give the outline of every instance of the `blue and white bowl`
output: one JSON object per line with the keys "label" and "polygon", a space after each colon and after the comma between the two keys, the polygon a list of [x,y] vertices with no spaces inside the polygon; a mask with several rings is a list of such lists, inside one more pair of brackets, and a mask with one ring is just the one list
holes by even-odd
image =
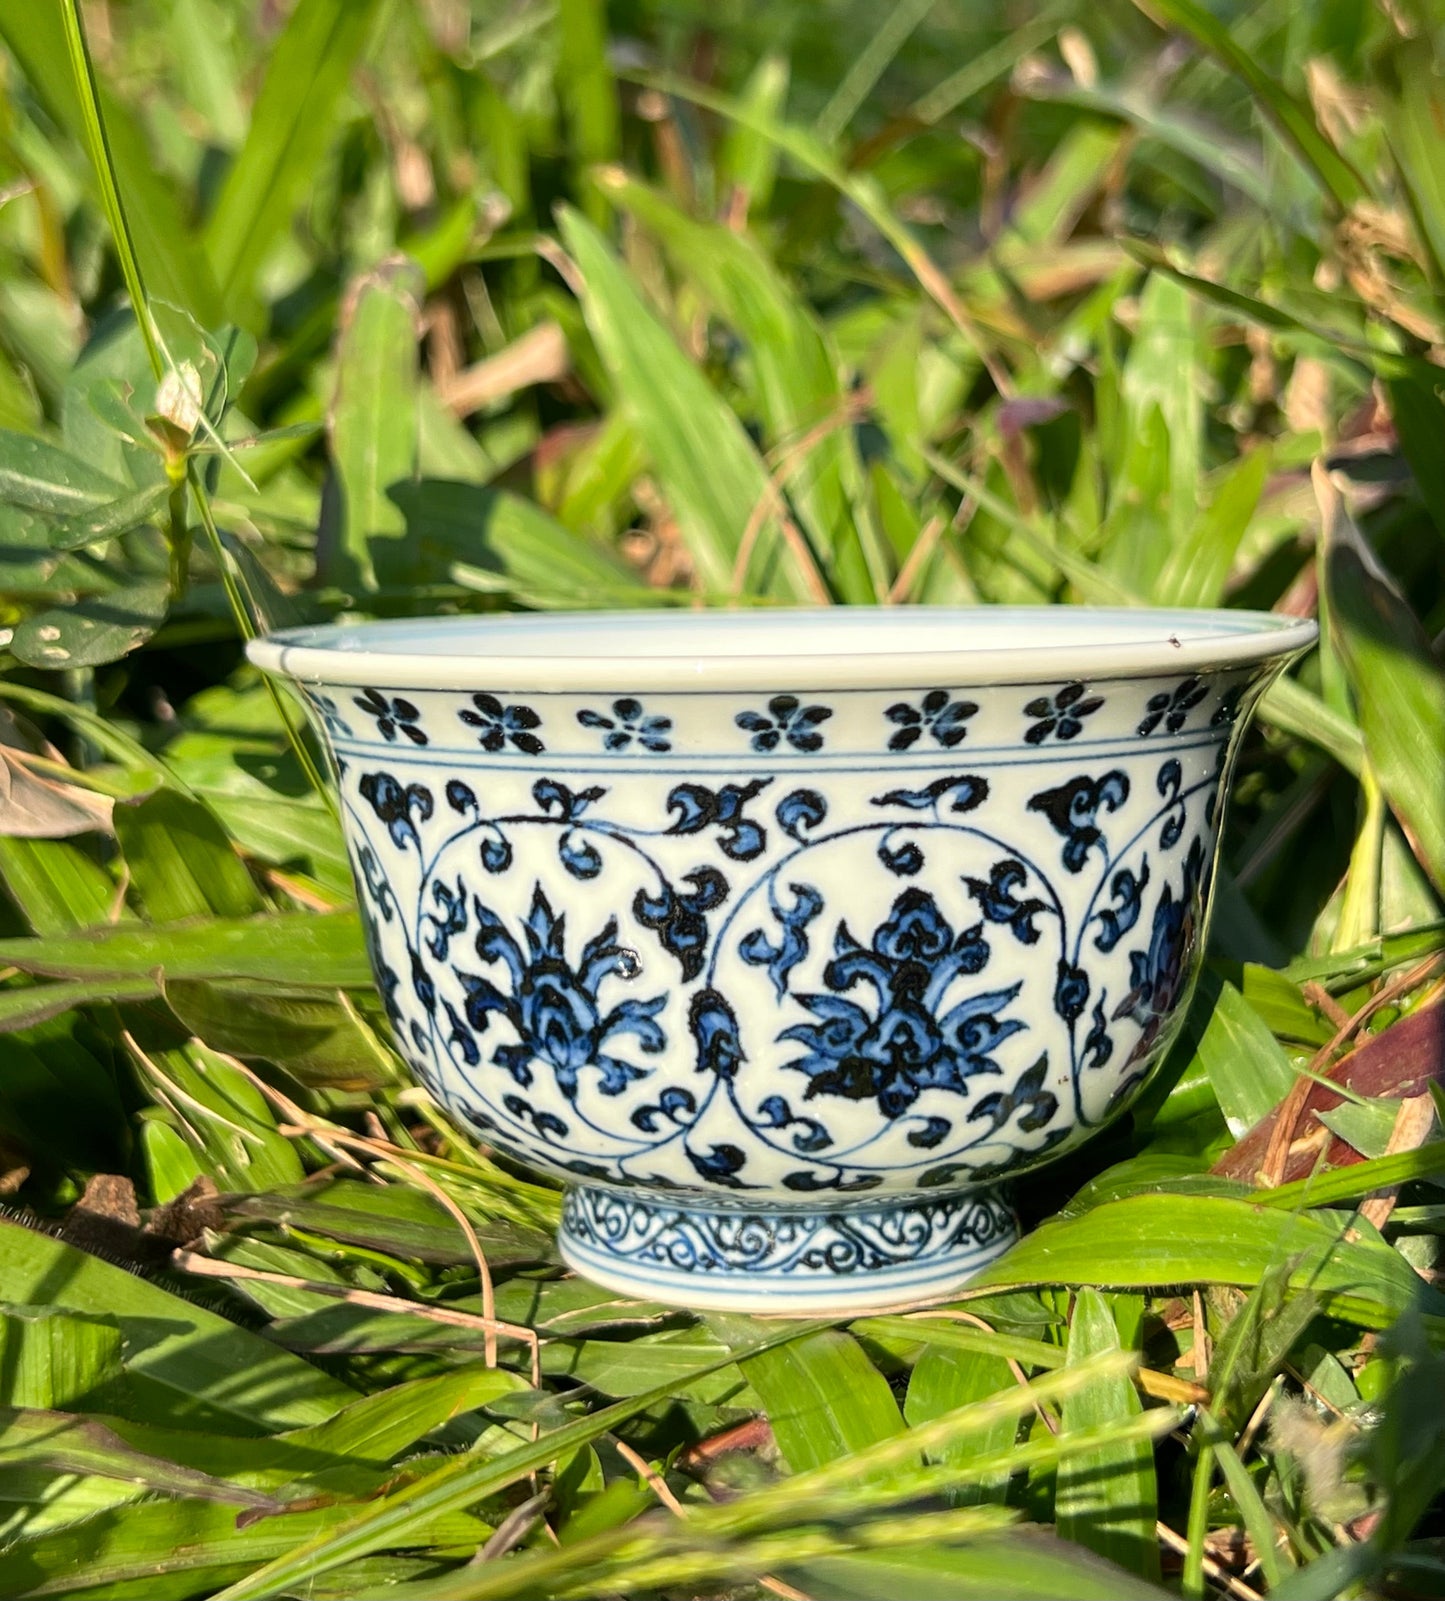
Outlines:
{"label": "blue and white bowl", "polygon": [[422,1085],[481,1140],[567,1181],[560,1247],[580,1273],[624,1293],[694,1306],[779,1311],[857,1309],[945,1295],[1007,1247],[1017,1227],[994,1185],[1070,1150],[1130,1103],[1180,1027],[1203,945],[1223,803],[1245,722],[1269,681],[1316,637],[1314,624],[1264,613],[997,609],[473,617],[294,630],[251,645],[252,661],[303,684],[331,746],[374,971],[399,1044]]}

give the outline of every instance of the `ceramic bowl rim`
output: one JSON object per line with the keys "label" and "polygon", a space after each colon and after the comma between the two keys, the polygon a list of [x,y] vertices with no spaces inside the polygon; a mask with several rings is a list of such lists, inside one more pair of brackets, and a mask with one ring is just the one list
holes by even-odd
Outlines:
{"label": "ceramic bowl rim", "polygon": [[[1055,607],[834,607],[806,609],[500,613],[318,625],[276,631],[247,643],[247,656],[261,670],[311,684],[461,692],[480,690],[536,693],[784,689],[815,691],[882,689],[930,684],[964,687],[1159,676],[1277,665],[1311,647],[1319,633],[1314,621],[1274,613],[1226,609]],[[1045,643],[949,643],[946,636],[953,630],[1028,640],[1044,635]]]}

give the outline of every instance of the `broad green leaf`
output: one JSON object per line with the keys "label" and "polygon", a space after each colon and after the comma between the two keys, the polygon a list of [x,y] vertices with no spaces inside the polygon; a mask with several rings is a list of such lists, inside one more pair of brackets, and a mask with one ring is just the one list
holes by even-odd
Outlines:
{"label": "broad green leaf", "polygon": [[22,1409],[0,1406],[0,1468],[39,1468],[56,1475],[117,1479],[151,1492],[278,1512],[283,1504],[268,1496],[138,1451],[99,1421],[56,1410]]}
{"label": "broad green leaf", "polygon": [[1306,1000],[1298,984],[1277,970],[1246,962],[1241,977],[1241,992],[1250,1009],[1264,1022],[1274,1036],[1318,1047],[1328,1043],[1335,1031]]}
{"label": "broad green leaf", "polygon": [[[213,319],[218,308],[214,278],[188,224],[186,204],[157,165],[147,129],[103,83],[98,90],[107,138],[140,268],[150,293],[191,309],[203,322]],[[45,109],[74,140],[82,140],[81,110],[65,42],[60,5],[0,9],[0,33]],[[84,185],[92,182],[88,169],[80,168]]]}
{"label": "broad green leaf", "polygon": [[[1198,338],[1193,302],[1184,288],[1165,275],[1151,273],[1140,296],[1138,323],[1120,381],[1124,406],[1118,454],[1113,462],[1109,509],[1101,534],[1101,565],[1147,596],[1155,586],[1170,548],[1178,548],[1198,521],[1203,412],[1194,372]],[[1168,542],[1159,537],[1161,522],[1170,530]]]}
{"label": "broad green leaf", "polygon": [[164,621],[170,602],[169,586],[163,582],[145,582],[86,598],[67,608],[45,610],[26,619],[16,627],[9,646],[15,657],[30,666],[52,670],[94,667],[115,661],[144,644]]}
{"label": "broad green leaf", "polygon": [[91,979],[68,982],[16,985],[0,988],[0,1034],[8,1034],[54,1017],[75,1007],[95,1002],[139,1000],[156,995],[155,985],[148,976],[127,978]]}
{"label": "broad green leaf", "polygon": [[[1070,1459],[1059,1466],[1055,1499],[1055,1519],[1061,1538],[1073,1540],[1149,1580],[1159,1579],[1159,1558],[1155,1528],[1158,1498],[1153,1450],[1146,1441],[1131,1445],[1099,1449]],[[1142,1406],[1132,1383],[1123,1375],[1099,1378],[1064,1401],[1063,1420],[1065,1432],[1100,1426],[1139,1414]],[[1076,1298],[1068,1346],[1068,1365],[1075,1366],[1101,1353],[1122,1348],[1109,1303],[1096,1289],[1082,1288]]]}
{"label": "broad green leaf", "polygon": [[239,30],[218,0],[178,0],[170,14],[171,37],[177,66],[187,102],[205,118],[215,139],[228,149],[240,144],[245,131],[245,113],[240,93],[239,73],[235,47]]}
{"label": "broad green leaf", "polygon": [[58,519],[91,516],[125,496],[125,487],[81,459],[34,435],[0,431],[0,502]]}
{"label": "broad green leaf", "polygon": [[[912,1368],[903,1415],[911,1428],[972,1402],[985,1400],[1016,1383],[1005,1358],[940,1343],[929,1343]],[[975,1431],[960,1430],[937,1455],[937,1459],[964,1469],[977,1456],[1011,1447],[1019,1431],[1016,1418],[999,1418],[987,1429]],[[1001,1501],[1011,1475],[1005,1471],[977,1481],[972,1476],[949,1495],[950,1504],[965,1505]],[[957,1325],[967,1332],[984,1332]]]}
{"label": "broad green leaf", "polygon": [[141,1122],[137,1139],[144,1165],[148,1190],[156,1205],[164,1205],[186,1191],[201,1173],[199,1161],[184,1140],[166,1123],[155,1117],[146,1117]]}
{"label": "broad green leaf", "polygon": [[[1394,50],[1392,64],[1398,76],[1398,93],[1381,93],[1377,102],[1389,139],[1391,152],[1398,167],[1418,235],[1431,260],[1437,289],[1445,285],[1445,174],[1439,161],[1439,143],[1445,124],[1445,95],[1438,74],[1438,40],[1433,63],[1430,51],[1401,44]],[[1432,499],[1432,509],[1443,534],[1445,526],[1441,505]]]}
{"label": "broad green leaf", "polygon": [[370,36],[377,0],[301,0],[270,52],[266,74],[252,111],[247,138],[229,171],[205,228],[205,248],[226,306],[244,305],[257,274],[310,181],[333,133],[339,104],[353,67]]}
{"label": "broad green leaf", "polygon": [[175,1110],[184,1137],[195,1152],[204,1172],[224,1191],[262,1190],[300,1181],[305,1173],[293,1143],[278,1133],[268,1103],[254,1084],[231,1064],[199,1044],[193,1043],[180,1048],[152,1053],[139,1065],[159,1101]]}
{"label": "broad green leaf", "polygon": [[209,915],[238,918],[263,910],[263,903],[247,871],[211,810],[201,801],[163,787],[138,801],[117,803],[112,822],[133,884],[151,922],[165,923]]}
{"label": "broad green leaf", "polygon": [[1071,1601],[1160,1601],[1170,1593],[1041,1530],[1024,1530],[970,1541],[950,1549],[895,1552],[879,1551],[814,1559],[805,1565],[786,1570],[791,1580],[811,1594],[828,1596],[829,1601],[875,1601],[884,1596],[921,1601],[1052,1601],[1065,1596]]}
{"label": "broad green leaf", "polygon": [[1445,375],[1433,366],[1422,372],[1418,366],[1401,364],[1398,368],[1386,359],[1381,363],[1397,436],[1418,488],[1438,532],[1445,538],[1445,462],[1435,447],[1445,427]]}
{"label": "broad green leaf", "polygon": [[168,483],[156,482],[77,517],[72,517],[57,526],[50,540],[52,549],[67,551],[91,546],[122,535],[152,520],[166,503],[171,491]]}
{"label": "broad green leaf", "polygon": [[[840,1331],[831,1330],[779,1345],[742,1363],[743,1372],[760,1396],[782,1454],[795,1473],[833,1461],[874,1442],[904,1432],[905,1424],[889,1386],[854,1338]],[[748,1330],[715,1318],[709,1320],[736,1346],[745,1342]]]}
{"label": "broad green leaf", "polygon": [[[671,1401],[676,1377],[650,1390],[543,1434],[540,1439],[487,1461],[455,1457],[401,1491],[379,1497],[333,1532],[304,1542],[214,1597],[211,1601],[253,1601],[285,1593],[288,1588],[371,1552],[408,1543],[429,1520],[471,1506],[548,1464],[558,1461],[658,1402]],[[720,1360],[700,1360],[690,1376],[697,1379],[736,1360],[743,1361],[781,1342],[799,1337],[795,1327],[767,1334]]]}
{"label": "broad green leaf", "polygon": [[1216,606],[1222,599],[1236,553],[1257,506],[1271,466],[1272,454],[1267,445],[1250,450],[1224,473],[1207,508],[1198,514],[1182,539],[1171,548],[1153,590],[1153,600],[1160,606]]}
{"label": "broad green leaf", "polygon": [[[838,359],[812,311],[781,278],[764,251],[749,238],[719,224],[694,221],[652,189],[613,170],[602,177],[604,192],[656,234],[668,256],[748,345],[750,397],[755,399],[767,444],[779,453],[779,474],[842,599],[864,603],[878,599],[891,576],[880,570],[872,577],[854,517],[848,486],[855,491],[863,476],[846,422]],[[916,370],[907,379],[916,387]]]}
{"label": "broad green leaf", "polygon": [[1364,742],[1358,727],[1337,713],[1322,699],[1292,677],[1280,677],[1273,682],[1260,704],[1260,717],[1279,729],[1315,744],[1357,777],[1361,771],[1364,759]]}
{"label": "broad green leaf", "polygon": [[142,1380],[156,1405],[177,1421],[191,1413],[212,1421],[225,1418],[232,1428],[260,1430],[304,1426],[330,1418],[355,1393],[301,1360],[207,1309],[69,1245],[0,1216],[0,1278],[9,1297],[114,1318],[125,1342],[125,1366],[134,1388]]}
{"label": "broad green leaf", "polygon": [[1209,1378],[1214,1413],[1231,1436],[1238,1436],[1272,1381],[1321,1309],[1321,1301],[1310,1286],[1291,1294],[1291,1276],[1283,1262],[1264,1275],[1217,1341],[1210,1361]]}
{"label": "broad green leaf", "polygon": [[1135,0],[1147,14],[1183,30],[1246,85],[1260,110],[1272,121],[1305,168],[1341,211],[1347,211],[1355,202],[1366,198],[1366,189],[1359,176],[1321,132],[1311,111],[1266,71],[1224,23],[1195,0]]}
{"label": "broad green leaf", "polygon": [[527,1390],[527,1383],[512,1373],[474,1363],[447,1374],[396,1385],[352,1403],[325,1422],[285,1435],[287,1444],[343,1458],[356,1458],[381,1463],[387,1462],[425,1436],[461,1414],[482,1407],[502,1395]]}
{"label": "broad green leaf", "polygon": [[1290,1283],[1321,1296],[1331,1314],[1367,1327],[1385,1327],[1413,1304],[1437,1318],[1445,1317],[1445,1296],[1423,1291],[1417,1275],[1393,1249],[1367,1239],[1346,1239],[1346,1219],[1336,1226],[1307,1214],[1291,1214],[1230,1198],[1143,1194],[1104,1204],[1074,1218],[1042,1224],[973,1282],[978,1289],[993,1285],[1066,1284],[1137,1288],[1198,1282],[1254,1286],[1279,1262],[1291,1262]]}
{"label": "broad green leaf", "polygon": [[330,582],[373,590],[381,583],[409,580],[405,554],[399,547],[407,532],[403,512],[390,491],[413,480],[417,469],[417,406],[420,273],[413,263],[401,261],[384,265],[353,285],[343,319],[329,423],[336,495],[335,526],[328,529],[321,571]]}
{"label": "broad green leaf", "polygon": [[[716,150],[715,165],[720,200],[726,201],[730,189],[744,193],[754,214],[765,214],[772,197],[778,166],[777,147],[746,122],[737,122],[727,128]],[[788,91],[790,65],[784,56],[769,54],[760,59],[739,92],[739,104],[754,118],[771,123],[781,115]]]}
{"label": "broad green leaf", "polygon": [[1214,1460],[1219,1467],[1258,1557],[1262,1572],[1272,1591],[1279,1584],[1285,1570],[1295,1565],[1287,1542],[1281,1540],[1276,1522],[1264,1501],[1259,1489],[1234,1444],[1221,1434],[1213,1442]]}
{"label": "broad green leaf", "polygon": [[69,933],[108,922],[117,897],[117,886],[102,866],[77,845],[58,839],[37,839],[0,835],[0,878],[36,934],[44,936]]}
{"label": "broad green leaf", "polygon": [[166,1000],[183,1023],[206,1044],[229,1055],[270,1060],[286,1068],[303,1083],[355,1090],[374,1089],[396,1083],[401,1076],[396,1058],[343,993],[331,998],[311,992],[287,992],[282,986],[259,988],[253,984],[180,981],[165,985]]}
{"label": "broad green leaf", "polygon": [[[94,1597],[97,1601],[183,1601],[244,1576],[259,1564],[281,1559],[296,1546],[344,1527],[354,1508],[347,1503],[284,1513],[238,1524],[236,1509],[218,1503],[168,1500],[115,1508],[71,1527],[13,1544],[0,1553],[0,1591],[14,1597]],[[411,1537],[396,1544],[475,1549],[491,1532],[489,1525],[459,1510],[439,1519],[417,1519]]]}
{"label": "broad green leaf", "polygon": [[931,1317],[924,1315],[916,1317],[873,1315],[855,1319],[850,1327],[862,1337],[877,1336],[894,1340],[926,1342],[929,1347],[945,1347],[955,1351],[1014,1360],[1025,1366],[1052,1368],[1063,1365],[1065,1358],[1062,1347],[1025,1336],[953,1321],[945,1316]]}
{"label": "broad green leaf", "polygon": [[694,1378],[699,1362],[724,1357],[730,1347],[703,1328],[668,1331],[625,1341],[587,1340],[571,1343],[555,1340],[542,1349],[542,1371],[549,1375],[562,1374],[590,1385],[604,1395],[622,1397],[636,1395],[651,1389],[665,1373],[677,1374],[674,1394],[682,1400],[739,1407],[757,1407],[760,1400],[736,1368],[726,1367]]}
{"label": "broad green leaf", "polygon": [[[124,1384],[121,1331],[114,1319],[104,1315],[82,1315],[52,1306],[0,1304],[0,1406],[55,1411],[108,1411],[116,1409]],[[8,1443],[0,1428],[0,1450]]]}
{"label": "broad green leaf", "polygon": [[240,919],[200,919],[168,928],[119,927],[88,937],[0,941],[0,962],[37,974],[62,978],[134,980],[136,973],[159,973],[162,979],[247,979],[298,985],[298,976],[315,989],[368,988],[372,982],[357,916],[352,911],[320,915],[287,913]]}
{"label": "broad green leaf", "polygon": [[[580,169],[593,163],[614,159],[619,149],[620,121],[617,94],[607,49],[608,17],[604,0],[559,0],[557,28],[558,50],[556,85],[569,131],[568,149]],[[606,206],[598,207],[595,194],[589,198],[588,210],[599,225],[606,221]]]}
{"label": "broad green leaf", "polygon": [[[113,1068],[92,1050],[85,1031],[76,1027],[76,1019],[52,1016],[44,1019],[29,1018],[24,1032],[10,1032],[0,1052],[0,1128],[38,1164],[84,1171],[113,1171],[125,1161],[128,1126]],[[8,1293],[0,1276],[0,1294]]]}
{"label": "broad green leaf", "polygon": [[1346,512],[1342,498],[1322,470],[1316,471],[1316,491],[1324,515],[1326,548],[1325,569],[1332,629],[1355,698],[1366,748],[1376,775],[1423,865],[1438,889],[1445,889],[1445,786],[1439,779],[1445,768],[1445,672],[1434,658],[1428,636]]}
{"label": "broad green leaf", "polygon": [[562,212],[563,237],[584,278],[583,306],[592,335],[618,391],[623,406],[652,460],[660,486],[680,524],[690,554],[707,588],[728,593],[741,542],[751,523],[761,520],[756,553],[749,565],[747,587],[751,592],[801,598],[807,590],[780,539],[770,477],[736,416],[676,344],[600,234],[575,211]]}
{"label": "broad green leaf", "polygon": [[393,486],[391,498],[406,524],[408,559],[415,563],[415,576],[445,579],[461,570],[496,575],[499,588],[510,590],[530,604],[559,603],[583,608],[600,603],[647,599],[635,574],[604,550],[574,533],[532,502],[504,490],[436,479],[424,479],[418,483]]}
{"label": "broad green leaf", "polygon": [[[1336,1204],[1404,1183],[1435,1178],[1445,1171],[1445,1140],[1437,1138],[1411,1150],[1400,1151],[1313,1175],[1270,1190],[1257,1191],[1250,1197],[1255,1203],[1289,1209],[1302,1206],[1316,1207]],[[1387,1101],[1367,1103],[1371,1105],[1392,1105]]]}
{"label": "broad green leaf", "polygon": [[1237,1140],[1264,1117],[1287,1096],[1297,1079],[1288,1057],[1263,1020],[1232,983],[1222,983],[1195,1048],[1231,1132]]}
{"label": "broad green leaf", "polygon": [[251,857],[279,867],[299,865],[329,890],[336,891],[343,898],[350,898],[353,882],[340,831],[330,811],[313,800],[293,800],[272,792],[264,796],[219,792],[202,783],[199,787],[208,805],[220,820],[228,835]]}
{"label": "broad green leaf", "polygon": [[[405,1260],[464,1267],[473,1261],[469,1245],[456,1222],[431,1195],[403,1184],[379,1186],[338,1178],[293,1189],[275,1189],[236,1200],[231,1214],[244,1219],[264,1219]],[[551,1259],[551,1241],[545,1234],[497,1219],[474,1219],[474,1226],[490,1264],[496,1269]],[[520,1316],[531,1324],[539,1320],[533,1307]],[[511,1311],[502,1313],[507,1320],[515,1320]]]}

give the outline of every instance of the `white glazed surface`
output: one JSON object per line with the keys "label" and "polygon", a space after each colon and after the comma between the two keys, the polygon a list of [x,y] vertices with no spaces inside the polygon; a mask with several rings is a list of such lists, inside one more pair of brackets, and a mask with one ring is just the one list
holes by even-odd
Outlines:
{"label": "white glazed surface", "polygon": [[[996,1203],[957,1196],[1061,1154],[1127,1105],[1174,1036],[1199,962],[1223,795],[1243,724],[1273,670],[1312,639],[1312,626],[1239,614],[1096,613],[1070,608],[1043,613],[800,615],[780,635],[753,616],[723,620],[552,618],[374,626],[251,647],[260,664],[301,674],[330,741],[375,969],[400,1044],[421,1082],[482,1138],[574,1183],[563,1233],[578,1266],[621,1287],[667,1297],[685,1277],[776,1279],[768,1305],[830,1296],[850,1273],[861,1283],[842,1300],[892,1300],[956,1280],[1002,1247],[1010,1230]],[[709,1304],[758,1304],[745,1289],[709,1289]],[[1151,652],[1152,673],[1118,666]],[[945,638],[973,639],[976,649],[940,650]]]}

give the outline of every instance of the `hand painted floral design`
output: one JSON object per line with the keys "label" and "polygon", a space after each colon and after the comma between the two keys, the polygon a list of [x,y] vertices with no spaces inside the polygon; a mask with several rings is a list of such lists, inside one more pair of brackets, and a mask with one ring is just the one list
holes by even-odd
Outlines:
{"label": "hand painted floral design", "polygon": [[336,701],[333,697],[316,691],[307,691],[307,697],[321,720],[326,731],[332,738],[349,738],[352,734],[352,730],[341,714]]}
{"label": "hand painted floral design", "polygon": [[385,824],[392,842],[403,849],[410,840],[420,852],[420,840],[414,819],[426,821],[433,815],[434,803],[432,793],[420,784],[403,785],[394,775],[384,772],[363,774],[358,786],[359,792],[372,808],[379,820]]}
{"label": "hand painted floral design", "polygon": [[610,716],[591,709],[583,709],[577,713],[577,721],[584,727],[604,732],[603,745],[608,752],[620,753],[630,748],[635,741],[640,749],[654,753],[666,753],[672,749],[668,737],[672,727],[672,719],[662,715],[647,715],[641,702],[634,698],[626,697],[613,701]]}
{"label": "hand painted floral design", "polygon": [[1210,719],[1210,727],[1215,728],[1231,725],[1238,720],[1241,704],[1248,686],[1246,681],[1241,680],[1225,690],[1216,709]]}
{"label": "hand painted floral design", "polygon": [[785,740],[795,750],[806,753],[816,752],[824,746],[823,736],[816,731],[817,726],[833,716],[831,708],[819,705],[803,706],[795,695],[774,696],[768,703],[768,716],[752,711],[739,712],[735,717],[736,725],[751,734],[752,750],[762,753],[773,751]]}
{"label": "hand painted floral design", "polygon": [[478,900],[473,904],[478,927],[475,946],[479,959],[494,967],[500,963],[510,983],[505,990],[486,976],[456,970],[466,994],[465,1019],[478,1033],[487,1031],[493,1012],[508,1020],[518,1041],[495,1047],[490,1054],[524,1088],[531,1084],[537,1064],[549,1069],[567,1100],[576,1100],[582,1070],[596,1070],[603,1095],[616,1095],[652,1070],[616,1054],[619,1042],[631,1035],[644,1055],[657,1055],[667,1043],[656,1018],[667,1002],[664,994],[645,1000],[627,998],[603,1013],[600,1002],[600,987],[612,975],[631,980],[640,969],[636,953],[617,944],[618,923],[614,917],[583,946],[577,966],[570,965],[565,950],[565,915],[555,914],[539,884],[524,925],[525,950],[496,915]]}
{"label": "hand painted floral design", "polygon": [[1070,873],[1079,873],[1085,865],[1089,851],[1097,847],[1107,855],[1107,844],[1097,820],[1100,808],[1112,813],[1127,800],[1130,790],[1128,778],[1121,770],[1114,769],[1095,779],[1083,773],[1055,788],[1037,793],[1028,802],[1028,810],[1042,812],[1066,842],[1062,854],[1063,864]]}
{"label": "hand painted floral design", "polygon": [[[399,732],[415,745],[426,746],[429,739],[419,726],[421,712],[412,702],[402,697],[389,697],[372,688],[366,688],[362,695],[353,697],[353,704],[376,721],[378,731],[387,742],[394,743]],[[335,732],[328,720],[327,726],[330,731]]]}
{"label": "hand painted floral design", "polygon": [[[1016,997],[1020,985],[970,995],[948,1006],[947,996],[959,978],[982,971],[990,952],[980,924],[956,933],[928,893],[913,886],[900,894],[866,949],[839,923],[832,958],[823,973],[828,992],[797,995],[816,1020],[788,1027],[778,1038],[803,1044],[807,1054],[786,1065],[809,1076],[805,1099],[831,1094],[852,1100],[876,1099],[883,1116],[896,1119],[929,1088],[965,1094],[969,1078],[1000,1070],[989,1053],[1025,1025],[1017,1020],[1000,1021],[997,1014]],[[847,997],[861,986],[874,992],[871,1005]]]}
{"label": "hand painted floral design", "polygon": [[1196,836],[1187,853],[1180,892],[1176,899],[1172,885],[1166,884],[1155,907],[1147,950],[1129,952],[1130,989],[1113,1013],[1114,1021],[1129,1016],[1143,1026],[1143,1036],[1135,1052],[1147,1051],[1180,997],[1191,970],[1191,956],[1198,934],[1200,907],[1199,893],[1205,862],[1203,841]]}
{"label": "hand painted floral design", "polygon": [[980,710],[976,702],[965,700],[951,700],[946,690],[936,689],[927,693],[917,707],[904,701],[886,708],[885,717],[898,727],[888,740],[888,750],[896,752],[907,751],[926,732],[942,747],[953,748],[963,741],[967,733],[966,722]]}
{"label": "hand painted floral design", "polygon": [[1083,728],[1083,719],[1092,715],[1104,705],[1103,697],[1087,695],[1086,687],[1082,682],[1076,681],[1066,685],[1051,696],[1043,695],[1028,702],[1024,709],[1025,715],[1038,720],[1023,734],[1027,744],[1039,745],[1052,736],[1064,742],[1076,738]]}
{"label": "hand painted floral design", "polygon": [[1144,716],[1136,727],[1139,736],[1148,736],[1163,722],[1168,733],[1178,733],[1183,729],[1190,711],[1204,699],[1208,691],[1202,679],[1195,674],[1185,679],[1172,691],[1160,691],[1148,699]]}
{"label": "hand painted floral design", "polygon": [[471,696],[473,708],[464,708],[457,714],[461,722],[479,730],[479,744],[489,753],[502,752],[508,744],[528,755],[540,754],[545,748],[543,741],[532,731],[541,726],[541,719],[534,709],[525,705],[506,706],[492,694],[478,693]]}

